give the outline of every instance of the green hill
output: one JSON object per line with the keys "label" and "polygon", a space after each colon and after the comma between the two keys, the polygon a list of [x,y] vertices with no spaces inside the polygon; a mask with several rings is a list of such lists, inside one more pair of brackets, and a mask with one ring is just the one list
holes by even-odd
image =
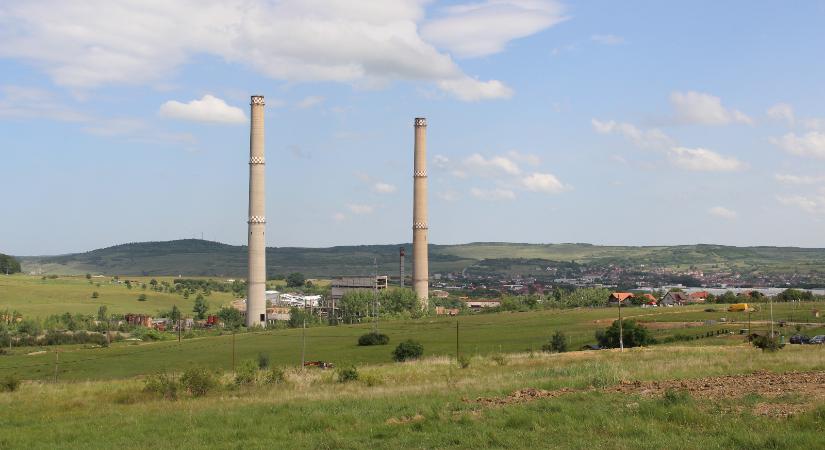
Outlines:
{"label": "green hill", "polygon": [[[430,245],[430,269],[432,273],[461,271],[468,268],[482,267],[504,272],[517,272],[519,265],[535,267],[543,264],[568,263],[629,266],[691,267],[717,271],[732,270],[747,272],[803,274],[808,273],[825,274],[825,249],[786,247],[738,247],[700,244],[696,245],[635,247],[629,246],[602,246],[578,243],[549,244],[502,243],[470,243],[457,245]],[[246,247],[193,239],[159,242],[129,243],[86,252],[56,256],[20,257],[24,272],[39,270],[43,273],[68,274],[97,273],[131,275],[170,275],[243,277],[246,272],[247,260]],[[312,277],[325,277],[339,275],[366,275],[372,273],[375,258],[380,272],[395,274],[398,269],[398,247],[403,245],[410,249],[410,244],[343,246],[325,248],[267,247],[267,262],[269,276],[298,271]],[[407,271],[411,270],[411,251],[407,252]]]}

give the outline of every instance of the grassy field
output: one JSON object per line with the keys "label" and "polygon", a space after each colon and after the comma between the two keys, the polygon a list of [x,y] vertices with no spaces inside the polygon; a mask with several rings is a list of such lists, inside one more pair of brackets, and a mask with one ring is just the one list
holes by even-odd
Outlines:
{"label": "grassy field", "polygon": [[[161,310],[170,310],[174,304],[186,312],[191,312],[195,296],[185,299],[179,294],[156,292],[149,289],[144,290],[134,283],[131,290],[123,284],[112,283],[109,277],[91,279],[92,284],[83,276],[64,276],[53,279],[22,275],[0,276],[0,312],[6,309],[19,311],[25,316],[44,318],[54,314],[72,313],[95,314],[101,305],[106,305],[109,313],[155,313]],[[213,292],[207,299],[214,311],[224,304],[230,303],[233,298],[231,293]],[[121,278],[148,284],[153,277],[129,276]],[[173,277],[154,277],[159,281],[172,281]],[[147,301],[137,301],[141,294],[146,294]],[[91,296],[96,290],[99,294],[99,298],[95,299]]]}
{"label": "grassy field", "polygon": [[[389,346],[361,347],[356,345],[358,336],[372,329],[372,324],[341,325],[336,327],[322,326],[306,329],[305,349],[302,329],[278,329],[259,332],[237,334],[234,338],[235,361],[254,358],[260,353],[267,353],[275,364],[298,366],[303,351],[307,360],[324,360],[339,364],[368,364],[389,363],[391,348],[404,339],[420,340],[429,356],[454,355],[456,350],[456,329],[458,325],[459,345],[463,354],[480,355],[538,350],[556,330],[563,331],[569,339],[571,348],[578,349],[584,344],[595,343],[594,332],[609,326],[616,316],[616,308],[575,309],[470,315],[457,318],[438,317],[415,320],[382,322],[378,327],[392,339]],[[222,335],[186,339],[179,343],[175,340],[149,343],[139,342],[121,342],[106,348],[89,348],[78,346],[13,348],[0,358],[0,374],[13,373],[27,379],[46,379],[54,376],[55,351],[60,351],[59,379],[74,380],[123,378],[166,370],[182,370],[188,367],[202,366],[225,370],[231,370],[233,354],[233,335],[226,333]],[[700,307],[646,309],[640,308],[623,308],[624,317],[644,321],[658,340],[674,335],[697,336],[723,329],[735,332],[746,326],[747,315],[720,311],[706,312]],[[811,313],[815,305],[803,305],[796,309],[788,305],[775,305],[774,315],[777,320],[795,315],[797,320],[808,322],[813,319]],[[710,337],[695,341],[696,345],[740,345],[744,338],[736,334]],[[767,310],[752,314],[753,331],[765,331],[769,327]],[[705,320],[717,320],[723,317],[741,322],[703,325]],[[805,330],[809,334],[825,333],[820,322]],[[789,327],[780,329],[786,336],[795,332]]]}
{"label": "grassy field", "polygon": [[[822,448],[825,407],[821,388],[791,382],[788,392],[771,393],[765,380],[772,372],[825,371],[825,350],[814,346],[795,346],[771,355],[745,346],[720,347],[656,347],[624,351],[578,352],[562,354],[511,354],[504,358],[474,357],[467,369],[459,369],[447,358],[434,358],[412,363],[359,366],[360,381],[338,384],[334,371],[288,370],[284,384],[233,387],[229,373],[222,376],[223,386],[198,399],[182,392],[176,401],[143,391],[144,382],[139,379],[98,382],[51,383],[25,382],[16,393],[0,393],[0,448],[315,448],[488,448],[725,449]],[[715,389],[725,379],[702,381],[703,377],[752,373],[730,390]],[[653,380],[677,386],[662,392],[649,393],[635,385]],[[535,398],[507,394],[525,392],[525,388],[545,389]],[[719,391],[710,397],[703,393],[711,389]]]}

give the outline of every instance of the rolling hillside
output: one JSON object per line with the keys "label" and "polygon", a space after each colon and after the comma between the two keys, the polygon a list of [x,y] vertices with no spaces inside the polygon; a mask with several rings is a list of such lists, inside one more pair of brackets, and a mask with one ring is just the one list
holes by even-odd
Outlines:
{"label": "rolling hillside", "polygon": [[[523,259],[530,264],[573,261],[586,264],[605,264],[681,267],[696,266],[705,269],[803,273],[814,272],[825,273],[825,249],[786,247],[737,247],[701,244],[697,245],[636,247],[624,246],[601,246],[577,243],[573,244],[470,243],[458,245],[430,245],[430,272],[460,271],[480,264],[493,267],[498,260]],[[39,270],[43,273],[70,274],[94,273],[136,275],[241,276],[246,272],[246,247],[193,239],[160,242],[129,243],[82,253],[41,257],[20,257],[24,272]],[[373,272],[373,258],[377,262],[380,272],[395,274],[398,269],[398,246],[404,245],[410,250],[410,244],[344,246],[325,248],[271,247],[266,249],[269,276],[297,271],[313,277],[325,277],[337,275],[366,275]],[[412,268],[408,250],[407,271]]]}

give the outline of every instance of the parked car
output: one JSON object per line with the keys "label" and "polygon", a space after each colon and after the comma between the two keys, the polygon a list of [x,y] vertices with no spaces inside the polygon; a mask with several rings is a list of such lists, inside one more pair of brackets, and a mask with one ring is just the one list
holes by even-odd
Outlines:
{"label": "parked car", "polygon": [[810,339],[809,343],[812,344],[825,344],[825,335],[817,335]]}
{"label": "parked car", "polygon": [[790,341],[791,344],[809,344],[811,339],[807,336],[798,334],[796,335],[791,336]]}

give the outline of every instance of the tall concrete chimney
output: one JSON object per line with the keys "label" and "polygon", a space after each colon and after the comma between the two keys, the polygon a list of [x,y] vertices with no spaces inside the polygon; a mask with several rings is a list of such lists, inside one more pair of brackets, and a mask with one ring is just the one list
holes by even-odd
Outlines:
{"label": "tall concrete chimney", "polygon": [[426,129],[427,123],[426,118],[415,118],[414,123],[414,191],[413,214],[413,288],[424,310],[428,309],[428,284],[429,280],[428,263],[428,218],[426,156]]}
{"label": "tall concrete chimney", "polygon": [[251,112],[249,178],[248,244],[248,280],[246,322],[246,327],[266,327],[266,249],[265,230],[266,226],[265,213],[265,161],[264,138],[264,96],[251,96]]}

